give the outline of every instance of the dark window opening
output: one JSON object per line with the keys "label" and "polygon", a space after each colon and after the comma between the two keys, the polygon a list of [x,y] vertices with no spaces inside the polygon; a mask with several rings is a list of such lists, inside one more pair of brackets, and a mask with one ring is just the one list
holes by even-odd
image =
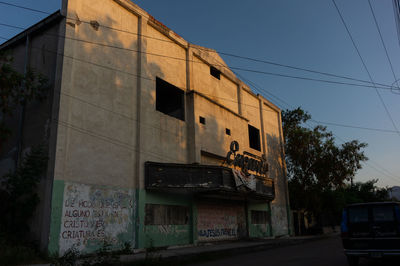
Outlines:
{"label": "dark window opening", "polygon": [[372,208],[373,213],[373,217],[374,221],[381,222],[390,222],[395,221],[394,213],[393,211],[393,207],[391,206],[378,206]]}
{"label": "dark window opening", "polygon": [[368,207],[355,207],[353,208],[349,208],[349,223],[359,223],[368,222],[369,220]]}
{"label": "dark window opening", "polygon": [[210,74],[219,80],[220,80],[220,76],[221,72],[219,70],[212,66],[210,66]]}
{"label": "dark window opening", "polygon": [[171,205],[149,204],[145,204],[145,225],[184,225],[188,224],[189,220],[189,211],[188,207],[184,206]]}
{"label": "dark window opening", "polygon": [[200,116],[199,118],[199,122],[202,124],[205,124],[206,122],[204,117]]}
{"label": "dark window opening", "polygon": [[256,128],[250,125],[248,125],[249,136],[249,140],[250,148],[260,151],[261,151],[260,138],[260,134],[259,129]]}
{"label": "dark window opening", "polygon": [[269,222],[269,216],[267,211],[256,211],[252,210],[251,213],[251,223],[254,224],[268,224]]}
{"label": "dark window opening", "polygon": [[230,136],[231,134],[231,130],[227,128],[226,128],[225,132],[227,133],[225,134]]}
{"label": "dark window opening", "polygon": [[168,115],[184,121],[184,92],[180,89],[173,85],[157,77],[156,80],[156,110]]}

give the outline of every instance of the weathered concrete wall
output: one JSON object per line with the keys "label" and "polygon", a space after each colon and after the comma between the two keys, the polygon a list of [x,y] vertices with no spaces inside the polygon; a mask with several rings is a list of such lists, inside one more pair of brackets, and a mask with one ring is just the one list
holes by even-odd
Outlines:
{"label": "weathered concrete wall", "polygon": [[215,101],[225,106],[234,112],[238,113],[238,93],[237,84],[221,74],[219,80],[210,74],[210,64],[216,67],[220,67],[225,68],[225,64],[221,62],[219,58],[216,58],[215,52],[208,52],[214,61],[207,64],[201,59],[197,56],[193,56],[192,69],[193,73],[192,78],[192,89],[196,90],[209,97]]}
{"label": "weathered concrete wall", "polygon": [[[229,149],[230,143],[234,140],[238,141],[240,145],[240,151],[246,150],[248,141],[247,126],[247,120],[222,107],[217,105],[208,99],[198,94],[195,94],[194,104],[196,138],[197,142],[196,149],[198,153],[204,151],[223,157],[225,157]],[[205,124],[202,124],[198,121],[200,116],[205,118]],[[227,135],[225,131],[226,128],[230,129],[231,135]]]}
{"label": "weathered concrete wall", "polygon": [[[98,184],[132,188],[134,184],[135,138],[137,66],[137,53],[131,51],[137,49],[137,35],[129,34],[123,31],[137,31],[139,18],[113,1],[76,1],[70,0],[68,4],[68,15],[65,44],[63,75],[61,89],[60,111],[57,144],[55,179],[87,184]],[[113,27],[121,30],[113,30],[106,27]]]}
{"label": "weathered concrete wall", "polygon": [[283,154],[283,140],[280,121],[280,113],[275,110],[264,103],[263,106],[263,117],[265,136],[266,140],[267,160],[269,167],[269,176],[275,181],[275,198],[271,205],[272,230],[274,235],[285,235],[289,234],[290,225],[288,224],[290,221],[288,217],[289,211],[288,213],[289,204],[288,206],[287,183],[284,163]]}
{"label": "weathered concrete wall", "polygon": [[[136,158],[136,103],[138,70],[137,63],[138,36],[126,32],[137,32],[139,26],[138,17],[113,1],[85,1],[69,0],[67,7],[66,39],[64,41],[64,57],[61,86],[56,149],[52,209],[51,233],[49,251],[61,254],[74,246],[83,253],[91,252],[101,247],[104,241],[115,249],[122,248],[125,242],[135,247],[136,210],[135,181],[134,167]],[[103,202],[111,202],[111,205],[101,205]],[[75,202],[73,208],[71,201]]]}
{"label": "weathered concrete wall", "polygon": [[[168,38],[148,22],[144,25],[145,35],[149,37],[144,39],[144,54],[142,58],[143,71],[142,75],[147,79],[142,79],[143,83],[141,91],[142,98],[141,99],[140,138],[140,164],[141,166],[147,161],[172,162],[187,163],[187,148],[186,119],[183,121],[163,113],[156,110],[156,77],[160,78],[184,91],[186,88],[186,50]],[[143,181],[145,177],[139,176],[140,180]],[[140,170],[140,175],[144,172]],[[143,188],[143,182],[140,187]]]}

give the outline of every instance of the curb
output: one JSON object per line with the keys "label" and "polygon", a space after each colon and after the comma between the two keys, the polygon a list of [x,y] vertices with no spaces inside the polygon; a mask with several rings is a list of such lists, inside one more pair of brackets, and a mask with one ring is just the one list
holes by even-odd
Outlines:
{"label": "curb", "polygon": [[129,255],[120,255],[120,262],[123,263],[144,262],[148,260],[156,262],[177,262],[175,263],[189,262],[196,259],[202,259],[218,255],[219,257],[224,256],[241,254],[254,252],[287,246],[298,245],[303,243],[315,241],[337,236],[335,235],[317,235],[319,236],[295,238],[288,238],[274,239],[266,241],[261,240],[257,240],[245,242],[237,242],[226,244],[217,244],[206,246],[196,246],[192,247],[178,248],[171,250],[165,250],[148,253],[140,253]]}
{"label": "curb", "polygon": [[[180,263],[189,263],[196,260],[206,261],[216,258],[220,258],[225,256],[242,254],[255,252],[288,246],[298,245],[305,243],[339,236],[336,234],[329,235],[324,235],[300,237],[287,237],[264,240],[255,240],[241,241],[226,243],[216,243],[199,246],[187,246],[183,247],[177,246],[173,248],[151,252],[146,252],[144,249],[136,250],[137,253],[125,255],[118,255],[116,261],[110,262],[111,265],[121,265],[133,263],[139,263],[139,265],[155,265],[173,263],[173,265],[180,265]],[[78,259],[74,265],[82,265],[89,260],[90,262],[90,256],[84,259]],[[51,266],[55,264],[29,264],[28,266]],[[91,257],[95,260],[97,258]]]}

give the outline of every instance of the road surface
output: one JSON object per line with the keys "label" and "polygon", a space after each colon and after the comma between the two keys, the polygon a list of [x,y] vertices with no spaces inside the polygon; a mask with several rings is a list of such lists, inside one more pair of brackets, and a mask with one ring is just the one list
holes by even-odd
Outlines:
{"label": "road surface", "polygon": [[[197,266],[221,266],[225,265],[232,266],[251,266],[255,265],[276,266],[308,266],[312,265],[323,266],[348,266],[346,258],[343,252],[341,241],[339,237],[332,237],[325,239],[312,241],[298,245],[275,248],[269,250],[231,256],[211,261],[194,264],[190,265]],[[382,265],[391,266],[400,266],[400,260],[380,261],[374,260],[360,259],[360,266],[378,266]]]}

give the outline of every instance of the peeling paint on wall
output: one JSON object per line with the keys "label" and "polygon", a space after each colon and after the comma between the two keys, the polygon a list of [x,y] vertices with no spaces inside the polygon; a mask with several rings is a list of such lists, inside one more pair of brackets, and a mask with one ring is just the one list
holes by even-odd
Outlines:
{"label": "peeling paint on wall", "polygon": [[134,217],[136,206],[134,194],[133,190],[73,183],[66,182],[64,188],[64,193],[62,210],[61,227],[59,238],[59,253],[63,254],[70,249],[73,248],[83,253],[90,252],[99,248],[105,243],[110,244],[112,248],[116,249],[121,248],[128,242],[133,247],[135,242],[134,227]]}
{"label": "peeling paint on wall", "polygon": [[198,240],[203,241],[223,240],[236,239],[243,236],[243,231],[245,235],[246,228],[245,223],[244,206],[227,204],[222,205],[218,204],[200,204],[197,206],[198,210],[198,224],[197,230],[198,236]]}

